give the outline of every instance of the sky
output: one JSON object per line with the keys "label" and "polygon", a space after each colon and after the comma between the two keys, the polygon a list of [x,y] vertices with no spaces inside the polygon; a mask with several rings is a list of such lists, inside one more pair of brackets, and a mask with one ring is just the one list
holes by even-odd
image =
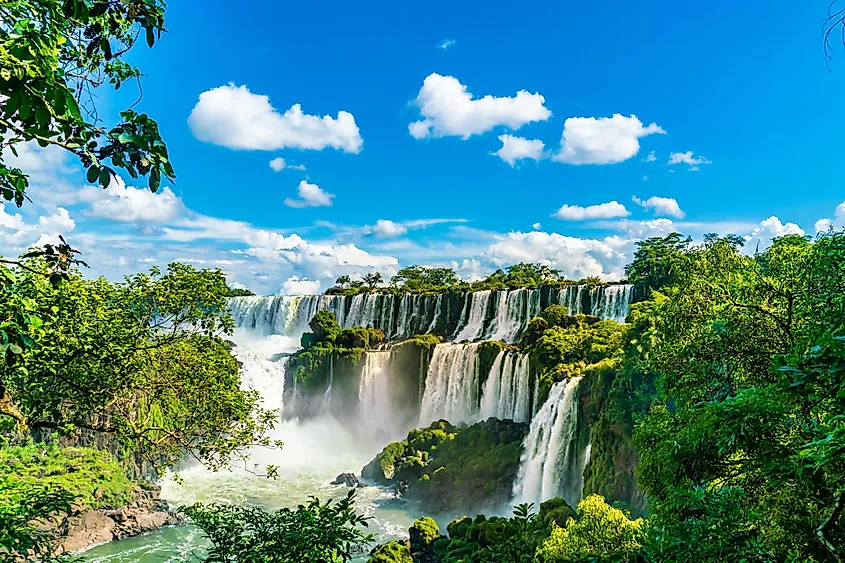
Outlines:
{"label": "sky", "polygon": [[[31,175],[31,201],[21,209],[0,203],[0,253],[11,256],[63,234],[90,265],[89,275],[121,276],[178,261],[224,270],[232,283],[260,293],[314,293],[327,289],[340,274],[357,277],[376,269],[387,277],[409,264],[452,266],[465,279],[478,279],[496,268],[523,261],[549,263],[571,279],[597,275],[610,280],[622,277],[638,240],[677,231],[698,238],[709,232],[746,236],[748,252],[765,248],[774,236],[845,227],[845,191],[838,168],[844,148],[845,47],[836,46],[834,59],[826,62],[821,38],[828,1],[712,1],[706,6],[664,2],[477,1],[412,3],[319,1],[294,3],[209,0],[168,4],[165,35],[153,49],[136,46],[130,59],[146,73],[139,109],[157,119],[177,174],[176,182],[154,194],[126,176],[105,190],[87,184],[81,166],[59,150],[24,147],[19,158],[6,157]],[[98,108],[107,121],[139,96],[128,85],[119,92],[98,92]]]}

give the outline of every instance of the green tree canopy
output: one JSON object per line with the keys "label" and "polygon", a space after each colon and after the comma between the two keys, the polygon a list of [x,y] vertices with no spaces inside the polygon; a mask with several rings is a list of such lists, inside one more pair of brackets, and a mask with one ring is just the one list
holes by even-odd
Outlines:
{"label": "green tree canopy", "polygon": [[767,251],[752,258],[740,252],[736,239],[709,237],[703,245],[691,249],[673,267],[674,283],[665,289],[666,297],[652,312],[658,338],[650,339],[646,363],[656,374],[664,401],[653,408],[635,435],[642,459],[637,478],[652,500],[659,552],[703,561],[732,560],[765,561],[841,561],[844,548],[845,526],[842,515],[845,498],[845,343],[845,235],[831,232],[811,243],[797,235],[776,239]]}
{"label": "green tree canopy", "polygon": [[108,128],[101,123],[94,102],[94,90],[107,83],[117,89],[129,81],[140,80],[141,71],[125,59],[140,37],[151,47],[164,31],[164,2],[160,0],[134,0],[130,2],[114,0],[10,0],[0,3],[0,94],[4,100],[0,117],[0,195],[20,206],[24,203],[28,179],[23,171],[5,163],[9,151],[16,154],[16,146],[23,142],[34,142],[42,147],[55,146],[75,154],[87,171],[87,181],[107,187],[117,168],[126,171],[131,177],[148,176],[150,189],[156,192],[164,178],[175,178],[166,147],[160,136],[157,123],[146,115],[129,108],[120,113],[121,121]]}
{"label": "green tree canopy", "polygon": [[172,263],[164,273],[154,268],[150,274],[137,274],[115,284],[104,279],[86,280],[75,271],[55,287],[32,259],[0,296],[0,319],[24,314],[40,320],[26,325],[29,353],[8,356],[0,368],[0,414],[15,420],[21,429],[69,433],[80,431],[106,434],[156,467],[170,465],[186,454],[192,455],[214,468],[226,464],[246,447],[258,443],[270,445],[265,433],[277,419],[275,413],[260,410],[258,392],[240,389],[239,367],[223,337],[232,332],[233,324],[226,305],[229,293],[223,273]]}

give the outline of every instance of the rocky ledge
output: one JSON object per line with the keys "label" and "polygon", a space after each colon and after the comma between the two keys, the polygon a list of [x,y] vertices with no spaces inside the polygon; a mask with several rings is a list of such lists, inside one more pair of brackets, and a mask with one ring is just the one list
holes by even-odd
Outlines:
{"label": "rocky ledge", "polygon": [[166,502],[160,498],[160,487],[153,485],[136,488],[136,500],[120,508],[104,509],[92,509],[85,507],[80,507],[71,514],[60,514],[48,527],[56,534],[58,551],[67,553],[80,552],[105,543],[130,537],[158,529],[165,525],[183,522],[183,518],[170,510]]}

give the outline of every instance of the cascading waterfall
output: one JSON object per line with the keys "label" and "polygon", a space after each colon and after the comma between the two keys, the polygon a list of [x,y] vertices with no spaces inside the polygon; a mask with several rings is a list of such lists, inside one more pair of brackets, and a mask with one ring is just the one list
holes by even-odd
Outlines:
{"label": "cascading waterfall", "polygon": [[519,422],[524,422],[530,420],[530,388],[528,364],[528,356],[524,354],[518,354],[501,350],[495,359],[489,375],[483,387],[482,393],[480,419],[484,420],[490,417],[501,419],[509,419]]}
{"label": "cascading waterfall", "polygon": [[569,314],[591,314],[607,320],[623,322],[628,315],[633,294],[633,286],[620,284],[595,286],[583,285],[568,285],[560,290],[544,288],[468,292],[451,301],[449,307],[460,306],[461,314],[449,316],[444,295],[426,295],[367,292],[350,296],[331,295],[250,297],[235,297],[230,300],[230,308],[238,326],[261,335],[275,334],[296,336],[308,330],[308,322],[320,309],[334,312],[342,328],[361,326],[382,329],[390,339],[407,338],[417,334],[442,330],[452,341],[492,339],[514,342],[532,319],[548,305],[555,303],[565,306]]}
{"label": "cascading waterfall", "polygon": [[379,443],[383,443],[406,431],[398,420],[401,407],[393,404],[392,396],[391,381],[389,370],[391,355],[390,351],[368,351],[364,356],[363,364],[361,368],[358,391],[358,418],[364,423],[359,426],[366,430],[366,434],[373,438]]}
{"label": "cascading waterfall", "polygon": [[525,440],[518,476],[514,488],[514,498],[516,503],[534,503],[536,507],[543,501],[556,497],[563,497],[569,505],[575,507],[580,500],[583,489],[583,473],[586,462],[587,450],[579,444],[578,387],[581,377],[559,382],[553,385],[547,400],[532,421],[528,435]]}
{"label": "cascading waterfall", "polygon": [[462,422],[472,423],[478,420],[479,412],[479,387],[478,344],[461,344],[443,343],[435,347],[425,381],[425,385],[420,414],[420,426],[426,426],[439,419],[445,419],[454,424]]}
{"label": "cascading waterfall", "polygon": [[591,314],[603,319],[614,320],[618,322],[624,322],[630,311],[630,306],[633,296],[633,285],[610,285],[595,288],[601,292],[596,298],[592,300],[593,304]]}
{"label": "cascading waterfall", "polygon": [[488,305],[491,294],[491,291],[477,291],[469,294],[470,307],[467,321],[463,328],[454,339],[458,341],[467,340],[476,340],[482,337],[484,329],[484,323]]}

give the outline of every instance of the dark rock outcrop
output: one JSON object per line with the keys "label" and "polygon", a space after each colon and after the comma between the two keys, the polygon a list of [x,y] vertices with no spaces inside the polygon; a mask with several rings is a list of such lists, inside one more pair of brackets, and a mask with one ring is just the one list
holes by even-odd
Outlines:
{"label": "dark rock outcrop", "polygon": [[342,473],[337,476],[335,480],[329,484],[336,485],[343,485],[354,488],[363,487],[358,478],[352,473]]}

